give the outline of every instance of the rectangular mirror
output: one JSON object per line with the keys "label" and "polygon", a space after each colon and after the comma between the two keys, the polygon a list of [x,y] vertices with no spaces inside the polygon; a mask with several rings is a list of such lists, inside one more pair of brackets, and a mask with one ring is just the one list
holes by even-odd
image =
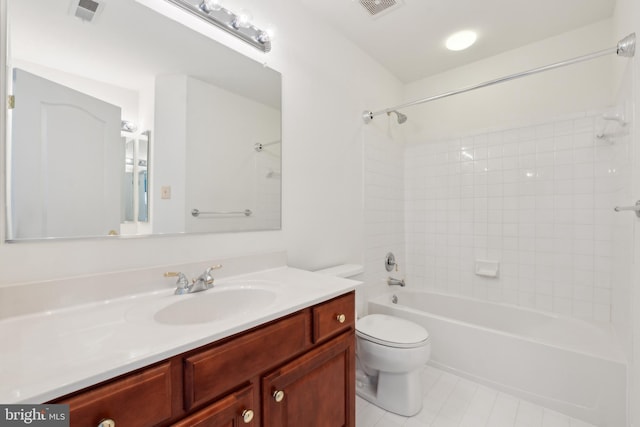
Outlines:
{"label": "rectangular mirror", "polygon": [[8,127],[5,138],[7,190],[7,241],[106,236],[222,232],[281,229],[281,78],[280,74],[132,0],[0,0],[8,4],[8,92],[13,98],[13,107],[7,111]]}

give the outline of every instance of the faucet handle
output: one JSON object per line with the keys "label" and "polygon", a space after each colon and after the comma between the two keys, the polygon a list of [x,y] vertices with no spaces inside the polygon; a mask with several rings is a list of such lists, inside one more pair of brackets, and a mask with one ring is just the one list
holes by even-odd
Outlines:
{"label": "faucet handle", "polygon": [[211,275],[211,271],[213,270],[222,268],[222,264],[218,264],[210,267],[206,269],[206,271],[200,276],[198,280],[202,280],[209,288],[213,286],[214,279]]}
{"label": "faucet handle", "polygon": [[186,276],[181,272],[166,272],[162,274],[164,275],[162,276],[167,277],[177,277]]}
{"label": "faucet handle", "polygon": [[178,285],[178,289],[184,288],[186,289],[189,285],[189,281],[185,274],[181,272],[166,272],[162,275],[165,277],[178,277],[178,279],[176,283]]}

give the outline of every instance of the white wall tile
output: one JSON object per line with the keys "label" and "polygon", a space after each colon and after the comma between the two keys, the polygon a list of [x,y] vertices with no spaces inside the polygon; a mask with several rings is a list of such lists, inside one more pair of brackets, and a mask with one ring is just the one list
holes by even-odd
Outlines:
{"label": "white wall tile", "polygon": [[[615,201],[614,193],[621,185],[613,170],[623,170],[628,159],[628,150],[612,145],[598,145],[594,137],[595,125],[599,112],[579,114],[570,119],[474,135],[465,138],[424,143],[405,151],[405,237],[409,263],[425,258],[410,271],[409,280],[436,280],[440,289],[449,292],[502,301],[579,317],[607,321],[611,316],[611,277],[614,266],[611,241],[614,216],[610,207]],[[472,275],[474,259],[489,254],[503,263],[499,278],[488,281]],[[421,178],[428,168],[431,182],[426,186]],[[430,157],[418,158],[416,151],[437,153]],[[437,202],[418,209],[420,200],[433,200]],[[428,224],[418,236],[414,231],[425,220]],[[474,253],[462,252],[459,248],[473,248]],[[441,261],[446,253],[449,261]],[[435,266],[430,275],[427,270]]]}

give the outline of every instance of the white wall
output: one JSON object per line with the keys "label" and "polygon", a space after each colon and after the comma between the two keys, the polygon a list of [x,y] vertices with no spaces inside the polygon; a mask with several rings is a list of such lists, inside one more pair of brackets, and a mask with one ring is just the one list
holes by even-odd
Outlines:
{"label": "white wall", "polygon": [[[188,77],[184,75],[164,75],[156,77],[155,92],[155,124],[151,145],[152,153],[151,158],[153,163],[151,167],[150,184],[151,227],[154,233],[183,233],[186,229],[186,219],[184,214],[186,202],[186,173],[187,165],[186,161],[187,131],[187,85]],[[168,187],[170,192],[170,198],[162,199],[160,195],[163,187]]]}
{"label": "white wall", "polygon": [[[283,227],[281,231],[121,239],[62,241],[0,245],[0,285],[7,285],[30,281],[132,268],[209,259],[221,255],[232,255],[276,249],[288,250],[290,265],[313,269],[347,261],[361,263],[363,248],[362,146],[363,140],[361,114],[363,110],[400,102],[401,84],[384,69],[349,42],[295,3],[288,0],[277,0],[266,3],[255,0],[245,2],[260,25],[272,24],[278,29],[272,52],[265,55],[240,41],[213,28],[196,18],[186,17],[192,28],[201,29],[223,43],[281,72],[283,76]],[[165,1],[156,0],[147,2],[176,16],[185,16]]]}

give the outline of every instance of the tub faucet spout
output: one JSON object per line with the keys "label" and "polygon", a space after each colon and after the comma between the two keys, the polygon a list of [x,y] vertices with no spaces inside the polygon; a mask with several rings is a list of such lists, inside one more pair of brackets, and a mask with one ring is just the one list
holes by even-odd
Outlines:
{"label": "tub faucet spout", "polygon": [[405,281],[406,280],[402,279],[401,280],[390,277],[389,277],[387,281],[387,284],[390,286],[399,286],[404,287],[405,285]]}

